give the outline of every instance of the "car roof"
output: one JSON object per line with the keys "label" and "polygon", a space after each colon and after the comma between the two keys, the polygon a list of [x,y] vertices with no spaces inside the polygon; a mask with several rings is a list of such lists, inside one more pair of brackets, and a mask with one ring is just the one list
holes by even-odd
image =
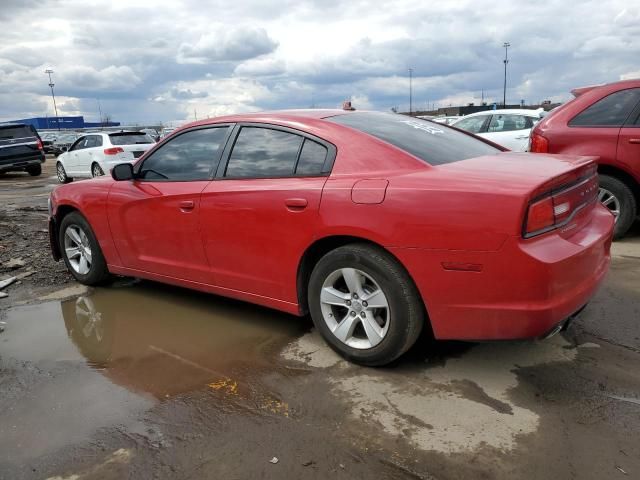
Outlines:
{"label": "car roof", "polygon": [[274,123],[281,122],[298,122],[301,120],[318,120],[339,115],[350,114],[350,111],[339,109],[297,109],[293,110],[285,110],[267,111],[228,115],[207,119],[186,124],[179,129],[181,129],[218,123],[222,123],[227,122],[231,123],[240,122]]}
{"label": "car roof", "polygon": [[460,119],[477,116],[491,114],[513,114],[529,116],[534,117],[539,117],[540,112],[544,109],[538,109],[534,110],[530,109],[498,109],[496,110],[487,110],[466,115],[462,117],[459,117]]}

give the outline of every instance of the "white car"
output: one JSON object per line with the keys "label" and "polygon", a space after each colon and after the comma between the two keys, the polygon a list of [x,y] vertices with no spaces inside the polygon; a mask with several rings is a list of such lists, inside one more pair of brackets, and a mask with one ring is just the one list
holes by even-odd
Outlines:
{"label": "white car", "polygon": [[87,134],[79,138],[63,153],[57,158],[56,169],[57,176],[60,183],[67,183],[78,177],[96,177],[109,172],[116,164],[134,161],[155,144],[154,140],[144,132],[132,131],[121,131],[110,133],[95,133]]}
{"label": "white car", "polygon": [[535,110],[517,109],[489,110],[466,115],[450,125],[477,135],[509,149],[513,151],[527,151],[529,135],[532,128],[545,114],[544,110],[542,108]]}

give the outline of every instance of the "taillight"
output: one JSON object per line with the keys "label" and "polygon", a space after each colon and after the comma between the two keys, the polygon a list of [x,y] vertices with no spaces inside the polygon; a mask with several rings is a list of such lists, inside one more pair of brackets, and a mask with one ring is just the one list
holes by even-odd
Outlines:
{"label": "taillight", "polygon": [[43,145],[41,140],[39,138],[37,141],[37,146],[39,150],[43,150]]}
{"label": "taillight", "polygon": [[110,148],[104,149],[104,154],[107,155],[115,155],[119,153],[123,153],[125,151],[120,147],[112,147]]}
{"label": "taillight", "polygon": [[573,218],[575,214],[589,204],[595,204],[598,192],[598,179],[594,169],[589,168],[590,175],[579,180],[568,186],[551,191],[542,198],[532,201],[529,205],[522,236],[529,238],[566,225]]}
{"label": "taillight", "polygon": [[530,139],[529,151],[535,153],[548,153],[549,149],[549,142],[547,138],[536,132],[532,131]]}

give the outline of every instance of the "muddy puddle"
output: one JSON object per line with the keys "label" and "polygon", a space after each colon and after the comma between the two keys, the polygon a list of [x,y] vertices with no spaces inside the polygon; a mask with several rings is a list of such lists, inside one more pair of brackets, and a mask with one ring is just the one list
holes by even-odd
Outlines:
{"label": "muddy puddle", "polygon": [[99,428],[136,421],[134,417],[160,401],[188,391],[222,385],[225,389],[232,382],[242,381],[242,373],[273,365],[283,345],[300,336],[309,328],[306,322],[298,318],[243,303],[165,286],[145,282],[124,288],[101,288],[76,298],[14,308],[7,311],[3,319],[6,329],[0,336],[0,408],[0,463],[40,455],[63,445],[85,439]]}

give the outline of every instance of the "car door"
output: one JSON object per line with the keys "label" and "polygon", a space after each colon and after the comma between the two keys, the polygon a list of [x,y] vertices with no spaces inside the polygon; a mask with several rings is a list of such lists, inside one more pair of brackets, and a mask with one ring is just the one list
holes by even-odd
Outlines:
{"label": "car door", "polygon": [[245,292],[258,297],[275,299],[293,304],[297,303],[296,279],[298,262],[306,247],[312,243],[318,218],[321,193],[336,153],[334,146],[320,139],[295,130],[261,124],[243,124],[235,127],[234,142],[230,142],[219,168],[217,178],[203,190],[201,204],[201,227],[204,247],[211,269],[211,282],[230,291]]}
{"label": "car door", "polygon": [[65,169],[69,175],[80,175],[80,159],[81,153],[85,146],[87,138],[86,136],[82,136],[75,141],[68,150],[65,155],[64,159]]}
{"label": "car door", "polygon": [[486,133],[481,134],[481,136],[513,151],[526,151],[528,144],[529,135],[533,124],[533,119],[524,115],[494,113],[489,123]]}
{"label": "car door", "polygon": [[[637,180],[640,181],[640,101],[637,100],[640,98],[640,89],[635,89],[636,93],[635,98],[637,105],[619,132],[617,146],[617,161],[627,167],[627,171],[635,174]],[[630,102],[633,101],[630,97]]]}
{"label": "car door", "polygon": [[201,214],[201,192],[208,185],[219,160],[230,130],[229,124],[214,127],[196,128],[181,133],[160,146],[147,156],[141,164],[135,166],[135,180],[116,182],[110,190],[108,201],[108,216],[114,242],[124,267],[178,279],[200,282],[206,282],[209,277],[209,270],[200,235],[199,218]]}
{"label": "car door", "polygon": [[78,159],[78,168],[82,175],[83,176],[91,176],[91,167],[93,163],[98,144],[98,135],[87,135],[83,148],[78,152],[77,161]]}

